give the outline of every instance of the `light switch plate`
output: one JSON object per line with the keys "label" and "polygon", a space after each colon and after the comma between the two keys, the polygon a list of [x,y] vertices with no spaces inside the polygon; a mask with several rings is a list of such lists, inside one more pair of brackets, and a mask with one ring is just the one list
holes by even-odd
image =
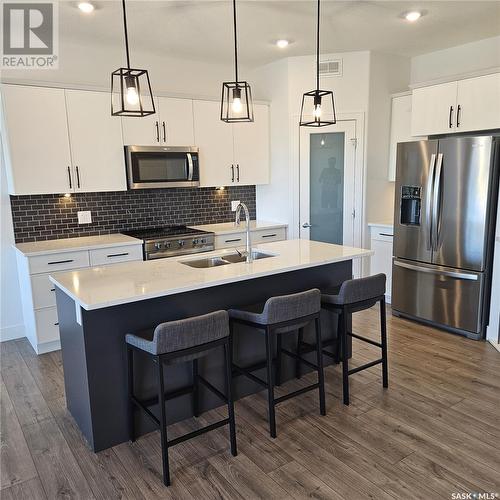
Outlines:
{"label": "light switch plate", "polygon": [[240,200],[234,200],[236,201],[231,201],[231,209],[232,211],[236,211],[239,204],[240,204]]}
{"label": "light switch plate", "polygon": [[91,211],[79,211],[77,212],[78,218],[78,223],[81,224],[89,224],[92,222]]}

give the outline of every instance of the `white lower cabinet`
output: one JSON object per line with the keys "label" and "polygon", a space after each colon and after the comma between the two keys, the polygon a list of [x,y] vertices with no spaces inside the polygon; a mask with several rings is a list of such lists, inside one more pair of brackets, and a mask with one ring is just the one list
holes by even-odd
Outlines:
{"label": "white lower cabinet", "polygon": [[19,278],[22,296],[23,313],[26,332],[26,336],[37,354],[49,352],[60,348],[59,331],[59,326],[57,313],[55,287],[49,279],[50,275],[56,272],[68,271],[96,266],[143,259],[142,243],[128,245],[107,247],[91,249],[66,251],[30,256],[26,256],[19,251],[17,253],[17,259]]}
{"label": "white lower cabinet", "polygon": [[[251,243],[254,245],[269,242],[287,240],[286,227],[284,227],[265,230],[255,230],[251,231]],[[215,239],[215,249],[232,248],[240,247],[246,245],[246,231],[241,231],[243,232],[220,234],[216,234]]]}
{"label": "white lower cabinet", "polygon": [[393,227],[386,225],[370,225],[371,237],[371,248],[376,253],[371,257],[370,270],[370,275],[374,275],[380,273],[385,273],[387,278],[386,285],[386,301],[391,304],[392,276],[392,264],[393,242]]}

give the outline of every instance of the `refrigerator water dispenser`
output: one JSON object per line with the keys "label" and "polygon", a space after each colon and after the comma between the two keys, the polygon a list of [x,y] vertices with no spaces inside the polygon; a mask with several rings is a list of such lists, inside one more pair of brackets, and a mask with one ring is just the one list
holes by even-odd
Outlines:
{"label": "refrigerator water dispenser", "polygon": [[401,186],[401,202],[400,223],[404,225],[420,225],[421,205],[421,187],[411,186]]}

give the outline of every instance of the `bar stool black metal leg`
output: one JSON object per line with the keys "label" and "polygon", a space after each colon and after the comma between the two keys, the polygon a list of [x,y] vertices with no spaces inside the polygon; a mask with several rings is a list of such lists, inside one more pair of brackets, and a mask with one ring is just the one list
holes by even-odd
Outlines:
{"label": "bar stool black metal leg", "polygon": [[276,427],[275,412],[274,393],[273,368],[272,364],[273,358],[273,352],[272,331],[267,326],[265,331],[266,343],[266,363],[267,373],[268,395],[268,408],[269,418],[270,434],[272,438],[276,438]]}
{"label": "bar stool black metal leg", "polygon": [[198,418],[199,415],[199,391],[198,368],[198,359],[194,359],[192,363],[193,387],[192,397],[193,415]]}
{"label": "bar stool black metal leg", "polygon": [[167,425],[166,421],[165,400],[164,382],[163,373],[163,366],[161,356],[156,356],[155,360],[157,364],[158,372],[158,395],[159,403],[161,444],[162,454],[163,477],[163,481],[166,486],[170,485],[169,461],[168,454]]}
{"label": "bar stool black metal leg", "polygon": [[134,360],[133,349],[127,346],[127,362],[128,384],[128,418],[129,440],[134,443],[135,439],[135,417],[134,419],[135,411],[135,407],[133,402],[134,394],[134,383],[133,364]]}
{"label": "bar stool black metal leg", "polygon": [[227,397],[230,439],[231,455],[237,456],[236,430],[235,425],[235,418],[232,385],[232,344],[229,342],[224,345],[224,350],[226,370],[226,385],[227,389],[226,393]]}
{"label": "bar stool black metal leg", "polygon": [[386,311],[385,298],[380,299],[380,310],[381,332],[382,358],[382,367],[383,385],[384,389],[388,387],[388,371],[387,348],[387,342],[386,319]]}
{"label": "bar stool black metal leg", "polygon": [[277,339],[277,352],[276,357],[275,378],[275,385],[280,387],[281,383],[281,376],[282,354],[282,336],[279,334],[276,335]]}
{"label": "bar stool black metal leg", "polygon": [[339,331],[341,343],[342,369],[343,391],[343,401],[345,405],[349,405],[349,373],[348,358],[347,335],[347,313],[345,307],[340,315],[339,322],[340,326]]}
{"label": "bar stool black metal leg", "polygon": [[[301,328],[298,330],[297,345],[296,353],[299,357],[301,354],[301,349],[303,341],[303,336],[304,330],[305,329]],[[300,361],[297,357],[295,360],[295,375],[297,379],[301,379],[301,365]]]}
{"label": "bar stool black metal leg", "polygon": [[315,318],[316,342],[316,352],[317,356],[318,376],[319,390],[320,412],[321,415],[326,415],[325,393],[324,378],[323,358],[322,349],[321,327],[319,318]]}

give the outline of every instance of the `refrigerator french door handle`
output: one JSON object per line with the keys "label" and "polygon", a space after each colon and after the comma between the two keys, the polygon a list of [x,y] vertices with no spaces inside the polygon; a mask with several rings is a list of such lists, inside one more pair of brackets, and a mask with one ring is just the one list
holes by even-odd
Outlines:
{"label": "refrigerator french door handle", "polygon": [[393,262],[395,266],[417,271],[430,274],[440,275],[453,278],[465,280],[476,281],[478,280],[478,275],[474,274],[465,273],[435,269],[429,268],[395,260]]}
{"label": "refrigerator french door handle", "polygon": [[432,200],[432,230],[433,234],[432,238],[433,246],[433,250],[437,252],[439,240],[440,207],[441,189],[441,175],[443,160],[443,153],[439,153],[437,157],[436,168]]}
{"label": "refrigerator french door handle", "polygon": [[425,221],[426,227],[425,227],[427,238],[427,250],[431,251],[433,249],[432,230],[432,200],[433,196],[434,174],[436,162],[436,155],[434,152],[431,156],[429,164],[429,172],[426,191],[427,191],[426,198],[426,216]]}

